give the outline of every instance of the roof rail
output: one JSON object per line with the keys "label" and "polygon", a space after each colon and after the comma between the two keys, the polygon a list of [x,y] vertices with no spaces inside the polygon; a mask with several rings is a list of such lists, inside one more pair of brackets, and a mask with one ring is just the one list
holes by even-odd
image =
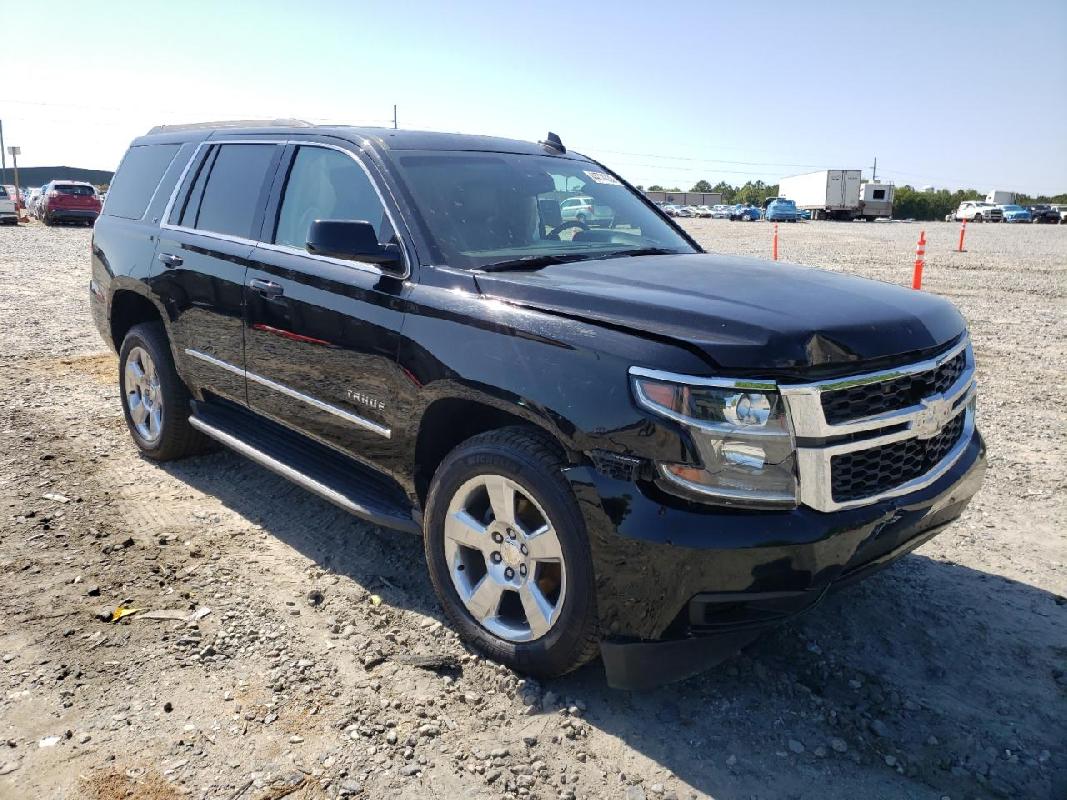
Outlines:
{"label": "roof rail", "polygon": [[186,124],[160,125],[153,127],[147,134],[192,130],[223,128],[278,127],[313,127],[312,123],[303,120],[293,119],[273,119],[269,120],[234,120],[199,122]]}

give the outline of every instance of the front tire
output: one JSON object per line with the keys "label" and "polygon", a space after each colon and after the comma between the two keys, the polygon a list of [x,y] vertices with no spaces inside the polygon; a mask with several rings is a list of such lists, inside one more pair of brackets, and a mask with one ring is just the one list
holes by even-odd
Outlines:
{"label": "front tire", "polygon": [[452,451],[436,471],[427,500],[424,545],[431,581],[447,615],[460,636],[483,654],[519,672],[543,678],[559,676],[577,668],[596,655],[599,642],[594,587],[594,573],[582,515],[562,469],[566,463],[551,439],[532,429],[510,427],[475,436]]}
{"label": "front tire", "polygon": [[119,375],[120,393],[126,422],[135,442],[145,456],[156,461],[169,461],[209,450],[210,441],[188,423],[191,394],[176,372],[164,326],[159,321],[134,325],[125,336],[119,354]]}

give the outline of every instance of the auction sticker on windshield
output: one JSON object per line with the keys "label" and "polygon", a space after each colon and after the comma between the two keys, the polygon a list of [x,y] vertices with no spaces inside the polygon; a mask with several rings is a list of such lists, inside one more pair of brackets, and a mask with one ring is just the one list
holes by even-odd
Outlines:
{"label": "auction sticker on windshield", "polygon": [[586,175],[590,177],[595,182],[599,184],[614,185],[621,185],[620,181],[607,173],[596,171],[584,171]]}

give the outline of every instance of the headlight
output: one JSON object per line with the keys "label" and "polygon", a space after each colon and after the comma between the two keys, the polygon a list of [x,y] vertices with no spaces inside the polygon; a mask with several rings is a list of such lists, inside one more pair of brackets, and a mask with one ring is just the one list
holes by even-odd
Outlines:
{"label": "headlight", "polygon": [[689,430],[701,460],[701,464],[657,463],[659,473],[671,484],[689,494],[723,503],[776,508],[796,506],[795,448],[782,397],[772,383],[723,380],[713,382],[720,385],[705,385],[643,375],[643,370],[631,369],[633,391],[638,404],[649,411],[678,422]]}

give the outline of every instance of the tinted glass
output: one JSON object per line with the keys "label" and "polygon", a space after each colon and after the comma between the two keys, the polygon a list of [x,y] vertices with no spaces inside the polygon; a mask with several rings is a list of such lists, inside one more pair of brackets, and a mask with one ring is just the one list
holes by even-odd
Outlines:
{"label": "tinted glass", "polygon": [[4,186],[0,185],[0,198],[8,198],[9,196]]}
{"label": "tinted glass", "polygon": [[305,249],[309,227],[313,221],[322,219],[367,221],[376,227],[380,240],[388,240],[385,212],[377,193],[363,169],[349,155],[335,150],[306,146],[298,149],[289,174],[279,213],[274,243]]}
{"label": "tinted glass", "polygon": [[109,188],[109,194],[105,214],[132,219],[139,219],[143,216],[152,197],[163,175],[179,149],[181,145],[150,145],[131,147],[124,158]]}
{"label": "tinted glass", "polygon": [[[210,170],[193,227],[202,230],[245,238],[253,238],[253,225],[261,200],[262,189],[275,151],[275,145],[234,144],[220,146]],[[183,219],[183,224],[190,225],[189,219]]]}
{"label": "tinted glass", "polygon": [[64,184],[57,184],[53,187],[56,193],[73,196],[91,196],[95,195],[95,188],[91,186]]}
{"label": "tinted glass", "polygon": [[582,160],[523,154],[440,152],[402,155],[398,160],[418,211],[445,261],[453,266],[472,267],[530,257],[602,258],[635,250],[652,248],[678,252],[693,252],[693,247],[640,197],[597,165]]}

